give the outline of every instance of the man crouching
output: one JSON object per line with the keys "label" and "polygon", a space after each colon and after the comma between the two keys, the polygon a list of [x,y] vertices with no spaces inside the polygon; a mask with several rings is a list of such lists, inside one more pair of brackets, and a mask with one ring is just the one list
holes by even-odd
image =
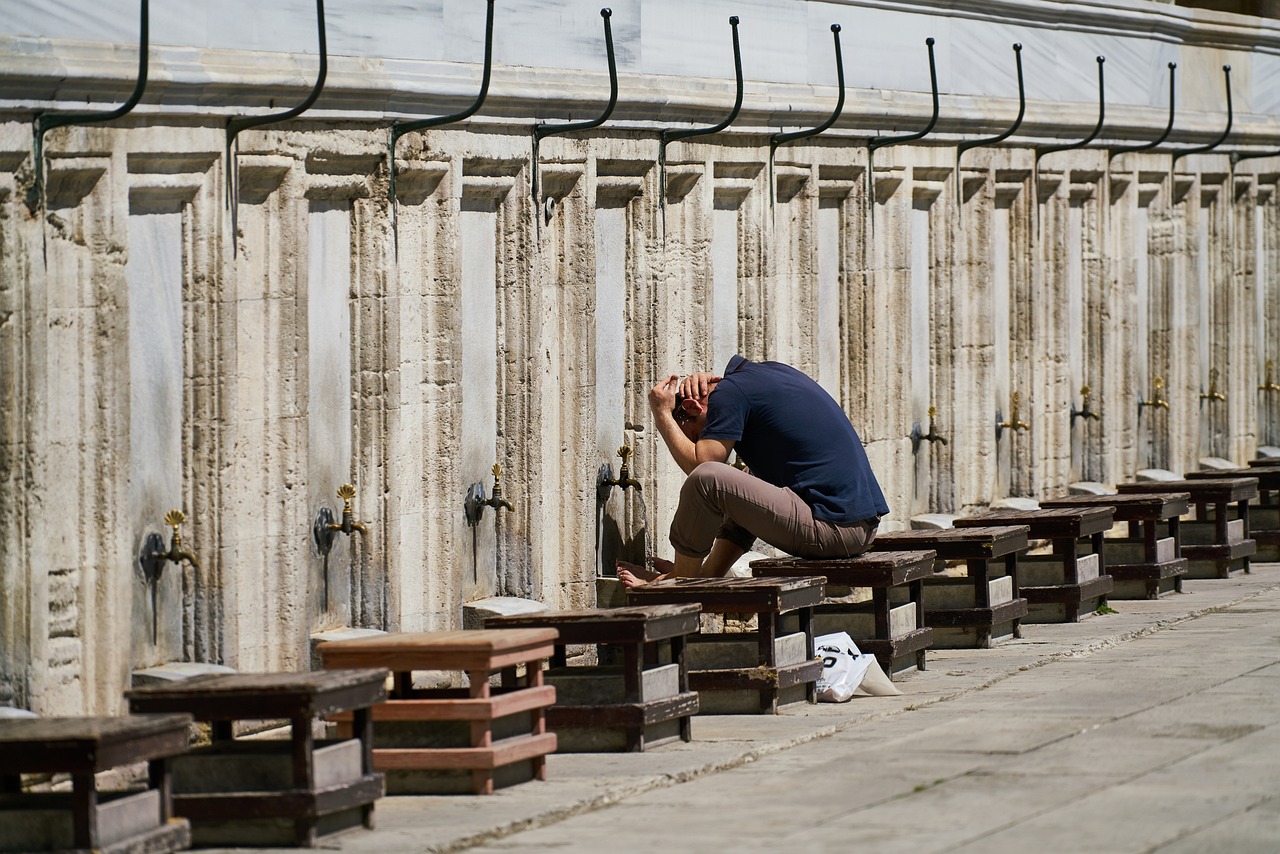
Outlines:
{"label": "man crouching", "polygon": [[[723,377],[703,372],[680,380],[675,374],[661,381],[648,394],[657,428],[673,458],[687,475],[669,535],[675,554],[675,577],[721,577],[759,538],[788,554],[805,558],[857,556],[872,544],[880,518],[890,512],[857,434],[837,402],[809,376],[781,362],[752,362],[737,354],[730,359]],[[625,568],[617,576],[628,588],[667,576],[645,579]],[[749,473],[727,464],[731,450],[748,466]]]}

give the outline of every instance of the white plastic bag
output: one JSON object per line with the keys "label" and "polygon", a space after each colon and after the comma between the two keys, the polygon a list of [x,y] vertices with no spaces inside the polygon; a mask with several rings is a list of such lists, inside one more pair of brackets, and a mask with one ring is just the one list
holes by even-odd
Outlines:
{"label": "white plastic bag", "polygon": [[846,631],[815,637],[815,652],[823,661],[825,667],[816,684],[817,699],[822,702],[844,702],[853,697],[875,656],[861,654],[856,645]]}

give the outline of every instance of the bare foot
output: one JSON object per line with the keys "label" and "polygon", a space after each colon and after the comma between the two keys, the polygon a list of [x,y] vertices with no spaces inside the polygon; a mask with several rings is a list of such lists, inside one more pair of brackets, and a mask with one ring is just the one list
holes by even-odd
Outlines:
{"label": "bare foot", "polygon": [[667,579],[672,576],[668,574],[657,575],[649,578],[641,578],[629,570],[620,568],[617,572],[617,576],[621,583],[627,588],[631,588]]}

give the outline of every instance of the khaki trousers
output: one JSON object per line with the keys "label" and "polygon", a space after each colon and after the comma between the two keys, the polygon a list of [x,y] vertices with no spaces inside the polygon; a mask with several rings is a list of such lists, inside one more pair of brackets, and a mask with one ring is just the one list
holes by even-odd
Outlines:
{"label": "khaki trousers", "polygon": [[853,557],[867,550],[873,542],[877,526],[876,520],[840,525],[815,519],[809,506],[788,488],[774,486],[728,464],[708,462],[698,465],[685,480],[670,531],[670,541],[676,553],[701,559],[709,553],[715,538],[729,539],[744,550],[750,550],[756,537],[789,554],[804,558]]}

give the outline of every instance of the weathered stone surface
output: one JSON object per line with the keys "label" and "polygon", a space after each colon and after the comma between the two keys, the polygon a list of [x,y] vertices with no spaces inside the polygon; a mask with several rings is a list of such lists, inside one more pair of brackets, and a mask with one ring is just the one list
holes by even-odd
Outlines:
{"label": "weathered stone surface", "polygon": [[[1033,586],[1060,585],[1066,583],[1064,562],[1061,557],[1054,555],[1028,555],[1018,558],[1018,578],[1020,587]],[[1079,583],[1099,577],[1099,562],[1097,554],[1088,554],[1077,557],[1077,573]]]}
{"label": "weathered stone surface", "polygon": [[484,620],[490,617],[541,613],[548,610],[547,606],[543,603],[518,597],[493,597],[466,603],[463,606],[463,629],[477,630],[484,628]]}
{"label": "weathered stone surface", "polygon": [[[1146,548],[1142,540],[1114,539],[1107,538],[1104,542],[1104,555],[1107,564],[1128,564],[1147,563]],[[1163,537],[1156,540],[1156,551],[1155,562],[1161,563],[1175,559],[1175,543],[1173,537]]]}
{"label": "weathered stone surface", "polygon": [[[544,673],[544,681],[557,688],[556,705],[600,705],[626,702],[622,666],[570,666],[561,668],[552,668]],[[673,664],[645,669],[642,674],[640,701],[645,702],[673,696],[679,692],[679,667]]]}
{"label": "weathered stone surface", "polygon": [[[926,610],[976,608],[974,585],[970,580],[954,578],[935,578],[926,581],[924,588],[924,603]],[[989,596],[989,604],[993,606],[1012,600],[1012,579],[1006,575],[988,580]]]}
{"label": "weathered stone surface", "polygon": [[[440,3],[373,42],[352,29],[386,20],[386,3],[330,23],[347,45],[331,67],[320,112],[242,133],[232,159],[224,154],[227,115],[260,114],[271,91],[298,88],[315,58],[221,24],[240,15],[169,20],[143,103],[117,122],[54,129],[44,136],[45,198],[35,200],[30,115],[117,100],[124,48],[136,39],[134,3],[108,0],[99,15],[48,14],[44,4],[19,4],[0,26],[0,242],[0,488],[0,644],[0,703],[60,714],[120,712],[130,673],[170,662],[215,662],[248,672],[307,668],[311,634],[341,627],[412,631],[459,628],[465,602],[510,595],[558,608],[620,603],[594,589],[611,558],[670,552],[665,541],[683,477],[652,428],[644,396],[666,372],[721,371],[728,352],[792,362],[816,377],[857,425],[891,508],[884,530],[989,506],[1012,494],[1041,500],[1075,483],[1127,481],[1140,466],[1187,472],[1204,456],[1245,461],[1277,437],[1259,375],[1280,322],[1272,235],[1280,222],[1274,167],[1254,159],[1225,171],[1219,153],[1183,158],[1171,175],[1167,150],[1112,158],[1101,148],[1060,152],[1040,163],[1026,138],[957,155],[949,137],[865,153],[865,137],[917,124],[930,105],[919,84],[919,23],[961,26],[969,62],[946,61],[954,135],[1003,130],[1011,112],[1005,30],[1027,30],[1044,57],[1077,53],[1079,30],[1011,6],[953,15],[925,5],[876,9],[876,26],[845,29],[845,51],[882,54],[875,80],[852,88],[839,126],[772,151],[766,139],[782,104],[798,127],[825,119],[835,95],[827,50],[799,0],[780,0],[748,83],[759,93],[727,132],[673,143],[659,171],[652,129],[633,125],[660,114],[673,126],[722,109],[733,88],[724,78],[723,30],[700,24],[670,40],[671,0],[616,14],[627,78],[615,122],[586,134],[545,138],[531,164],[527,126],[596,109],[601,78],[596,15],[545,16],[545,3],[516,0],[498,31],[528,33],[496,50],[495,87],[477,121],[405,135],[396,149],[396,203],[391,202],[385,126],[425,112],[424,91],[456,101],[483,50],[482,4]],[[1124,56],[1170,55],[1190,79],[1212,80],[1225,61],[1241,69],[1236,143],[1248,151],[1280,136],[1265,65],[1280,47],[1274,28],[1240,29],[1214,13],[1179,9],[1176,33],[1154,36],[1142,16],[1105,4],[1074,13]],[[1055,106],[1035,127],[1036,144],[1077,141],[1096,121],[1096,93],[1082,75],[1048,75],[1036,97]],[[1155,138],[1167,120],[1144,63],[1112,63],[1107,94],[1136,142]],[[197,563],[167,564],[154,586],[142,577],[139,553],[173,506],[188,514],[182,534]],[[1220,90],[1206,84],[1180,93],[1180,132],[1207,139],[1220,128]],[[326,556],[310,534],[323,509],[341,519],[337,487],[353,482],[352,518],[367,530],[337,535]],[[624,441],[642,489],[596,493],[597,471]],[[488,508],[473,527],[461,507],[472,484],[492,496],[494,462],[513,510]],[[1067,419],[1086,385],[1095,419]],[[308,21],[311,7],[289,0],[277,13]],[[1200,404],[1214,367],[1224,399]],[[1159,376],[1168,407],[1147,407]],[[1014,414],[1029,428],[992,429]]]}
{"label": "weathered stone surface", "polygon": [[[815,613],[813,619],[813,629],[815,636],[842,631],[846,632],[854,639],[876,637],[874,613],[869,602],[864,605],[842,605],[840,611],[826,610]],[[889,633],[890,638],[900,637],[916,629],[916,607],[914,603],[908,603],[890,608]]]}

